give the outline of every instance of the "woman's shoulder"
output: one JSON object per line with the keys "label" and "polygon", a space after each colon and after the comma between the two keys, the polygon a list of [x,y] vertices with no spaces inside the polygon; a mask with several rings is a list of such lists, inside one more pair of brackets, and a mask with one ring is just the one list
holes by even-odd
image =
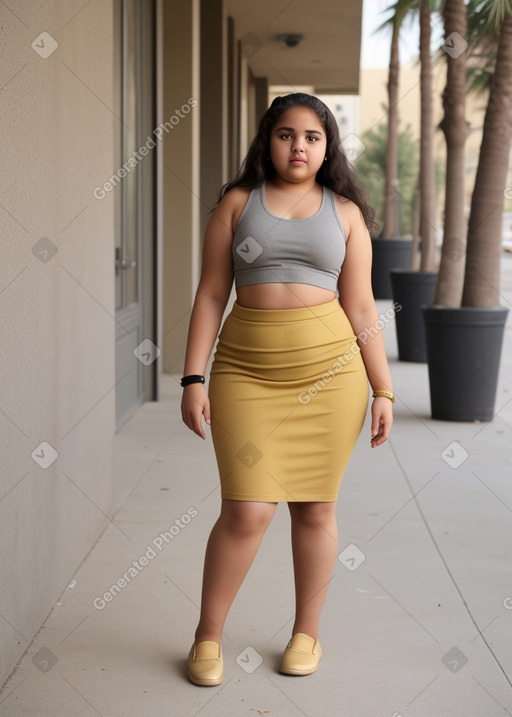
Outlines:
{"label": "woman's shoulder", "polygon": [[233,187],[226,192],[219,203],[217,209],[235,211],[241,206],[245,206],[252,190],[240,187]]}
{"label": "woman's shoulder", "polygon": [[353,213],[355,211],[360,209],[357,206],[353,201],[346,197],[342,195],[340,195],[333,191],[333,195],[336,203],[336,206],[341,208],[344,211]]}
{"label": "woman's shoulder", "polygon": [[238,220],[244,209],[251,193],[251,190],[247,188],[237,187],[233,187],[224,195],[217,208],[218,212],[229,218],[234,233]]}
{"label": "woman's shoulder", "polygon": [[225,195],[223,199],[227,200],[231,204],[235,205],[246,202],[252,190],[247,188],[239,187],[232,187]]}
{"label": "woman's shoulder", "polygon": [[358,205],[350,199],[344,196],[333,192],[336,210],[341,221],[347,238],[348,238],[352,229],[364,223],[361,211]]}

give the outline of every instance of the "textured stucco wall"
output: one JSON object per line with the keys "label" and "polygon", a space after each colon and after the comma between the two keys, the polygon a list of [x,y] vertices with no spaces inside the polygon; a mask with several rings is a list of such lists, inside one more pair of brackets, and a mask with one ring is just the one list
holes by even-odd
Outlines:
{"label": "textured stucco wall", "polygon": [[91,193],[114,173],[114,143],[118,121],[114,114],[114,50],[112,1],[94,0],[89,3],[52,0],[38,3],[25,1],[0,5],[2,60],[0,71],[0,124],[1,128],[0,223],[2,258],[0,265],[0,433],[1,439],[0,522],[0,685],[7,677],[106,525],[111,507],[112,455],[115,398],[114,355],[114,196],[96,200]]}

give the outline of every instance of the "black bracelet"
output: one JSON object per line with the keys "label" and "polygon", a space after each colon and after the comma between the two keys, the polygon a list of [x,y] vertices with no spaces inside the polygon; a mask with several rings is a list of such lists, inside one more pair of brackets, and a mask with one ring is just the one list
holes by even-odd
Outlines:
{"label": "black bracelet", "polygon": [[182,378],[180,382],[181,387],[184,387],[191,384],[195,383],[199,383],[204,384],[205,382],[205,377],[201,375],[190,375]]}

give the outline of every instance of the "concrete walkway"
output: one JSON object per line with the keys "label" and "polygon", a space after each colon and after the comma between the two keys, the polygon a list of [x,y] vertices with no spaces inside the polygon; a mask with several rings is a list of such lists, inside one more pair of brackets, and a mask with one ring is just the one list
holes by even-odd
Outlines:
{"label": "concrete walkway", "polygon": [[[164,376],[162,401],[144,405],[116,437],[115,469],[134,488],[88,556],[0,694],[0,716],[75,717],[224,716],[317,717],[501,717],[512,713],[512,446],[512,319],[509,315],[494,422],[485,425],[431,421],[426,365],[398,363],[393,324],[384,329],[398,400],[392,440],[378,450],[369,449],[369,426],[365,427],[341,487],[339,503],[340,551],[323,616],[320,636],[325,654],[318,672],[306,678],[278,675],[279,658],[288,640],[293,618],[293,583],[287,506],[280,505],[254,564],[234,604],[227,623],[224,643],[225,681],[219,688],[196,688],[185,679],[185,663],[197,619],[203,554],[206,540],[219,508],[219,490],[211,440],[203,442],[182,426],[179,413],[180,390],[175,377]],[[512,305],[512,255],[504,256],[503,304]],[[392,302],[378,301],[379,312],[384,313]]]}

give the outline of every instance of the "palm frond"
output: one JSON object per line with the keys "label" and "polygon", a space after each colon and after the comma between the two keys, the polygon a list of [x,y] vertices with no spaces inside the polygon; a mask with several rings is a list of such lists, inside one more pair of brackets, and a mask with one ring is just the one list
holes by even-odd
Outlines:
{"label": "palm frond", "polygon": [[389,13],[389,17],[373,32],[377,33],[396,26],[399,30],[405,19],[410,13],[413,14],[419,11],[420,0],[395,0],[395,2],[381,12],[383,13]]}
{"label": "palm frond", "polygon": [[488,0],[490,21],[494,24],[497,31],[500,27],[502,22],[507,15],[512,15],[512,9],[511,0]]}
{"label": "palm frond", "polygon": [[[496,24],[492,13],[495,13],[494,4],[501,4],[502,0],[473,0],[469,0],[467,7],[467,27],[468,35],[466,39],[471,47],[479,47],[484,46],[490,43],[497,43],[499,35],[499,24]],[[502,1],[509,2],[509,0]]]}
{"label": "palm frond", "polygon": [[487,66],[479,67],[480,66],[469,67],[467,70],[468,91],[480,96],[481,96],[487,93],[489,89],[492,76],[493,75],[496,56],[494,55]]}
{"label": "palm frond", "polygon": [[501,24],[507,14],[512,14],[512,0],[469,0],[467,7],[468,30],[466,39],[471,49],[472,66],[468,68],[468,89],[479,95],[489,90],[490,81],[494,71]]}

